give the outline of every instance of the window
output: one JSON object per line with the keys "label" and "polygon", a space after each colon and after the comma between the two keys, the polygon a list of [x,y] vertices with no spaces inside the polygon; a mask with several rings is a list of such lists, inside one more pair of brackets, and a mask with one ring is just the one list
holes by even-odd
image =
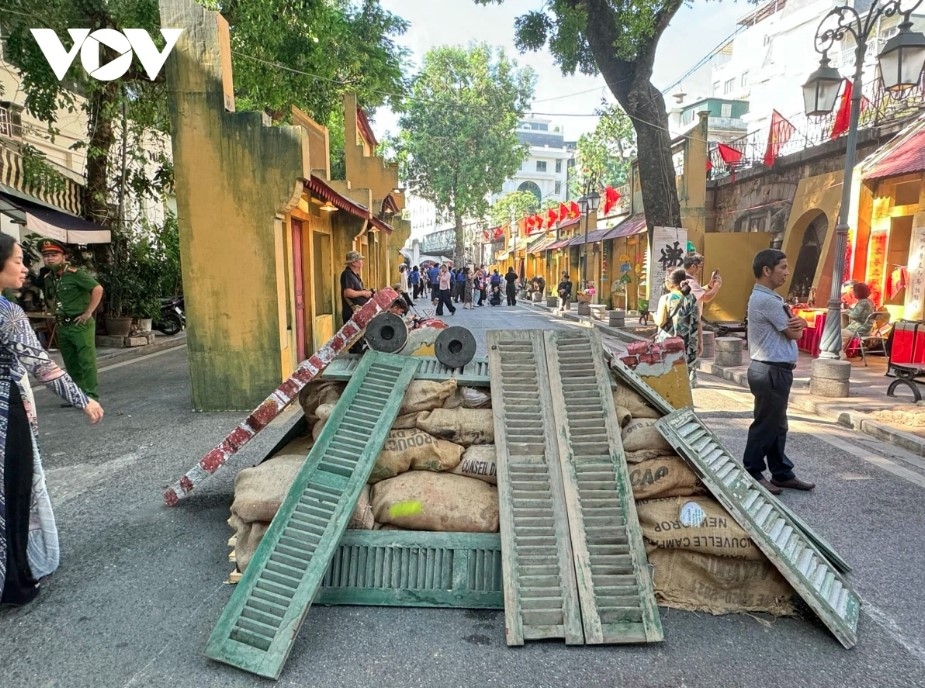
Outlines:
{"label": "window", "polygon": [[732,115],[732,103],[722,103],[721,106],[721,116],[729,119]]}
{"label": "window", "polygon": [[17,139],[22,139],[22,108],[8,101],[0,101],[0,136]]}
{"label": "window", "polygon": [[554,185],[554,194],[557,195],[561,194],[561,186],[562,186],[560,181],[556,181]]}
{"label": "window", "polygon": [[896,184],[894,194],[894,206],[910,205],[919,204],[920,182],[916,181],[905,182]]}
{"label": "window", "polygon": [[714,95],[718,95],[720,91],[721,86],[721,82],[717,81],[713,83],[713,93]]}
{"label": "window", "polygon": [[555,165],[555,171],[557,174],[562,172],[562,163],[561,159],[558,160],[556,160]]}
{"label": "window", "polygon": [[745,70],[742,74],[740,78],[740,88],[747,88],[749,81],[749,72]]}
{"label": "window", "polygon": [[733,92],[735,85],[735,79],[729,79],[725,81],[724,86],[723,92],[727,95]]}
{"label": "window", "polygon": [[547,165],[546,161],[537,161],[536,164],[536,171],[539,172],[546,172],[547,168]]}

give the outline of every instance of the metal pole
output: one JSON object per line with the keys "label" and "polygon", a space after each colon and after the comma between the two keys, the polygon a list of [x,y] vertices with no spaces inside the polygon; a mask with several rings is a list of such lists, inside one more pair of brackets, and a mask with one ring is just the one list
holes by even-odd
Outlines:
{"label": "metal pole", "polygon": [[584,240],[583,249],[584,257],[582,269],[582,290],[587,289],[588,252],[588,231],[589,227],[590,209],[585,212]]}
{"label": "metal pole", "polygon": [[845,256],[849,228],[848,216],[851,199],[851,191],[855,162],[862,88],[863,65],[867,47],[867,35],[861,35],[858,41],[855,56],[856,61],[852,87],[852,97],[849,126],[846,143],[842,193],[835,234],[832,281],[827,316],[820,344],[819,358],[836,360],[840,358],[842,346],[841,331],[841,286],[844,280]]}

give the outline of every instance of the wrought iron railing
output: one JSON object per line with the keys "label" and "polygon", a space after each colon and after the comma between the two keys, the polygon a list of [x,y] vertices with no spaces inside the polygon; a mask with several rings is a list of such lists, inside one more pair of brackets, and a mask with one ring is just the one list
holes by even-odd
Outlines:
{"label": "wrought iron railing", "polygon": [[[871,128],[914,116],[925,108],[925,83],[921,82],[915,87],[896,97],[883,89],[881,79],[877,79],[862,86],[863,101],[859,121],[859,129]],[[763,165],[769,137],[769,126],[723,144],[741,153],[741,158],[733,163],[724,161],[717,143],[710,143],[711,179],[721,178],[738,171]],[[818,117],[809,117],[802,112],[788,116],[782,113],[795,129],[789,140],[779,146],[775,158],[813,148],[831,140],[841,97],[832,113]],[[838,138],[847,132],[842,132]]]}

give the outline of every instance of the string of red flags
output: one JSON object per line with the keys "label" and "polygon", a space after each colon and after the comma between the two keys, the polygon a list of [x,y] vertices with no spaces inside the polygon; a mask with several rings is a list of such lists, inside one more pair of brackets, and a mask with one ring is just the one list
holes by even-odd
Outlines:
{"label": "string of red flags", "polygon": [[743,152],[726,144],[720,143],[716,145],[720,157],[727,167],[728,167],[737,163],[743,158]]}
{"label": "string of red flags", "polygon": [[609,214],[612,209],[617,205],[621,197],[621,196],[618,190],[609,185],[605,187],[604,194],[603,212],[605,216]]}
{"label": "string of red flags", "polygon": [[772,116],[768,141],[764,157],[763,162],[766,167],[772,167],[779,154],[781,147],[789,141],[796,129],[796,127],[785,118],[784,118],[776,109],[772,111]]}

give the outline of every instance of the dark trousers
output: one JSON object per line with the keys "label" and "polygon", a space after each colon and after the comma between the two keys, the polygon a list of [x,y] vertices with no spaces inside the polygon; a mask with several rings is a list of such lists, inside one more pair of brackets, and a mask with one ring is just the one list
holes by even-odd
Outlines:
{"label": "dark trousers", "polygon": [[450,290],[446,290],[437,290],[437,296],[438,302],[436,312],[436,316],[443,316],[444,314],[443,309],[445,305],[451,313],[455,313],[456,309],[452,304],[450,294]]}
{"label": "dark trousers", "polygon": [[754,398],[753,422],[749,428],[743,460],[743,465],[754,478],[760,478],[767,467],[774,479],[787,480],[794,477],[793,464],[784,452],[788,428],[787,410],[789,395],[793,380],[792,370],[752,361],[747,372],[749,388]]}
{"label": "dark trousers", "polygon": [[508,284],[506,288],[507,305],[511,306],[516,305],[516,288],[514,284]]}
{"label": "dark trousers", "polygon": [[439,294],[439,289],[437,285],[430,285],[431,295],[431,299],[435,304],[438,300]]}
{"label": "dark trousers", "polygon": [[417,299],[420,296],[421,292],[421,283],[417,283],[412,285],[412,291],[413,299]]}
{"label": "dark trousers", "polygon": [[479,297],[477,304],[479,306],[483,306],[486,295],[486,290],[484,289],[478,289]]}

